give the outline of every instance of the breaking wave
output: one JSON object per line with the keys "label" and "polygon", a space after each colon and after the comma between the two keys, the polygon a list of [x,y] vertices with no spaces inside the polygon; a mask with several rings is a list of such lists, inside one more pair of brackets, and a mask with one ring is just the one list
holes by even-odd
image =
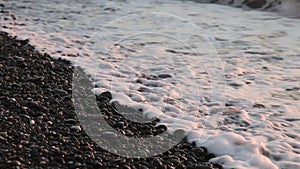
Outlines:
{"label": "breaking wave", "polygon": [[194,0],[194,1],[202,3],[214,3],[218,4],[229,5],[246,9],[254,9],[266,11],[271,11],[287,17],[298,18],[300,18],[300,0]]}

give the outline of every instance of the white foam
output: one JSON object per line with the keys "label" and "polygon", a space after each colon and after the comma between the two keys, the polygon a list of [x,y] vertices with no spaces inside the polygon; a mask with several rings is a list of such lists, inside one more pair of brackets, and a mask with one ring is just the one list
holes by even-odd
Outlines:
{"label": "white foam", "polygon": [[[253,5],[256,2],[258,2],[261,0],[251,0],[247,1],[243,0],[224,0],[220,1],[202,0],[192,0],[195,1],[203,3],[213,3],[225,5],[229,5],[237,7],[241,7],[247,9],[254,9],[270,11],[275,12],[278,14],[282,15],[287,17],[298,18],[300,17],[300,12],[299,14],[300,8],[300,2],[297,0],[265,0],[265,3],[260,6],[256,7],[251,7],[251,5],[247,5],[252,3],[250,2],[254,2]],[[258,3],[256,3],[256,4],[260,4]]]}
{"label": "white foam", "polygon": [[[152,1],[108,2],[93,0],[83,4],[79,2],[72,1],[72,6],[65,3],[57,3],[50,0],[44,3],[13,1],[5,2],[6,6],[17,16],[17,22],[24,22],[26,26],[19,26],[4,20],[0,23],[12,28],[4,30],[23,38],[29,38],[32,44],[36,45],[38,49],[46,51],[55,57],[60,57],[68,59],[75,65],[81,66],[85,72],[94,78],[94,84],[98,87],[92,90],[98,94],[110,90],[113,96],[113,101],[132,108],[149,118],[158,117],[162,120],[160,124],[168,125],[168,132],[172,133],[178,130],[184,130],[188,136],[190,142],[195,141],[198,146],[206,146],[210,152],[214,153],[219,156],[210,160],[223,164],[225,168],[299,168],[300,158],[300,147],[299,143],[300,135],[299,98],[299,54],[299,30],[300,24],[298,20],[284,18],[272,13],[253,11],[247,11],[221,6],[169,0],[161,2]],[[139,11],[154,11],[165,12],[180,16],[183,20],[167,15],[154,19],[134,17],[129,17],[107,26],[105,31],[101,35],[94,34],[98,27],[115,19]],[[152,34],[128,37],[130,35],[147,31],[154,32],[171,36],[160,36]],[[204,33],[199,33],[190,25],[186,24],[189,20],[194,22]],[[202,36],[207,34],[217,51],[212,50],[207,40]],[[189,42],[187,46],[182,45],[177,39]],[[165,78],[157,78],[161,74],[170,74]],[[79,57],[63,56],[67,54],[72,54]],[[121,39],[119,45],[112,44]],[[107,7],[115,10],[103,10]],[[28,8],[17,8],[22,5]],[[51,8],[55,13],[48,12]],[[227,107],[223,106],[226,101]]]}
{"label": "white foam", "polygon": [[300,2],[297,0],[282,0],[282,4],[279,6],[277,8],[280,13],[285,16],[292,17],[300,18]]}

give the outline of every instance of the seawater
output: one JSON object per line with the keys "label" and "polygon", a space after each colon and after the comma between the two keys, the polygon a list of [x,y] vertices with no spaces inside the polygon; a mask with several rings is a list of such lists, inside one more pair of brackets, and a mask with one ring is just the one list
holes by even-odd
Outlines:
{"label": "seawater", "polygon": [[284,9],[296,8],[297,2],[287,1],[284,6],[275,7],[279,13],[239,9],[219,5],[198,3],[191,1],[104,1],[94,0],[84,3],[80,1],[44,1],[39,2],[29,1],[11,1],[3,3],[17,18],[16,22],[2,20],[0,23],[10,28],[4,30],[23,39],[28,38],[40,51],[49,53],[54,57],[60,57],[70,60],[73,64],[81,67],[94,78],[95,92],[111,91],[116,102],[137,109],[143,109],[142,114],[150,118],[156,116],[161,117],[161,124],[167,125],[170,133],[180,129],[185,130],[190,142],[195,141],[198,146],[205,146],[211,152],[219,156],[210,161],[220,163],[226,168],[300,168],[300,156],[299,105],[300,93],[299,88],[300,48],[299,20],[282,16]]}

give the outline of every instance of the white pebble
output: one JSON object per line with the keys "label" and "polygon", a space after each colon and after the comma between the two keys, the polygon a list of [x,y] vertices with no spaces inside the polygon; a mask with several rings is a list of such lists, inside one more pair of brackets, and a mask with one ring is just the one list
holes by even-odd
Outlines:
{"label": "white pebble", "polygon": [[30,120],[30,124],[33,125],[35,124],[35,121],[34,120]]}

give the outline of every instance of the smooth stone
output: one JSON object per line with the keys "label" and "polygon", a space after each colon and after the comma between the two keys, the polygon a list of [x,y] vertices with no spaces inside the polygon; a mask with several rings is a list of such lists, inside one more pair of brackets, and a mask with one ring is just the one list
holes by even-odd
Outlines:
{"label": "smooth stone", "polygon": [[77,132],[81,131],[82,130],[80,126],[71,126],[71,129]]}
{"label": "smooth stone", "polygon": [[8,136],[7,132],[0,132],[0,136],[7,137]]}
{"label": "smooth stone", "polygon": [[205,150],[201,148],[193,148],[191,151],[197,155],[198,154],[204,154],[205,152]]}
{"label": "smooth stone", "polygon": [[161,78],[171,78],[173,76],[169,74],[159,74],[158,77]]}

